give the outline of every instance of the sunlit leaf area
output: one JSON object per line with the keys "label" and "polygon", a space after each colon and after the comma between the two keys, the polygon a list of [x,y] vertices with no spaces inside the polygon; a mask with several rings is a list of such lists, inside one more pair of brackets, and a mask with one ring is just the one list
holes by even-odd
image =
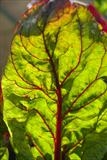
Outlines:
{"label": "sunlit leaf area", "polygon": [[[87,7],[80,4],[71,4],[71,2],[67,0],[59,0],[49,1],[41,0],[34,4],[31,8],[26,11],[20,21],[16,26],[16,31],[11,42],[10,53],[3,75],[1,84],[0,93],[0,159],[3,160],[107,160],[107,31],[106,33],[107,24],[105,20],[102,24],[102,17],[96,17],[89,11]],[[98,1],[94,3],[98,7],[103,1]],[[103,5],[101,11],[106,16]]]}

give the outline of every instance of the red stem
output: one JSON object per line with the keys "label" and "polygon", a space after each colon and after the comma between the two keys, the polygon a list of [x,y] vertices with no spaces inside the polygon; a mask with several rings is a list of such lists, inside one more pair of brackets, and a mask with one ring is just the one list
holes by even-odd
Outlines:
{"label": "red stem", "polygon": [[54,160],[61,160],[61,136],[62,138],[61,134],[62,130],[61,131],[62,125],[62,113],[61,115],[62,109],[62,100],[61,89],[59,85],[59,89],[58,87],[57,91],[58,100],[57,105],[57,117],[56,128],[56,132],[55,147],[55,153]]}
{"label": "red stem", "polygon": [[102,28],[103,31],[106,32],[107,32],[107,22],[97,10],[92,4],[89,4],[87,8],[90,12],[95,18],[98,23],[101,24]]}

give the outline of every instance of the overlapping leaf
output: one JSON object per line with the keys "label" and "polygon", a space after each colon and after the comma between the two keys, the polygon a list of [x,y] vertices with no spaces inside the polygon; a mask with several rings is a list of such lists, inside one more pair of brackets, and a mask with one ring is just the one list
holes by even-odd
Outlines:
{"label": "overlapping leaf", "polygon": [[70,159],[77,160],[101,160],[107,151],[107,112],[106,106],[107,98],[107,84],[106,80],[107,74],[107,58],[106,35],[100,31],[99,27],[92,16],[88,12],[86,8],[80,6],[74,7],[67,2],[59,5],[56,1],[43,6],[36,7],[36,10],[33,8],[28,17],[23,20],[18,30],[13,39],[11,47],[11,54],[7,65],[5,71],[2,83],[3,84],[4,102],[4,110],[5,120],[7,123],[12,136],[12,141],[17,153],[17,158],[21,160],[29,159],[31,160],[36,159],[51,160],[55,159],[55,154],[56,144],[58,140],[57,134],[58,124],[60,123],[61,127],[59,131],[61,134],[61,154],[62,160]]}
{"label": "overlapping leaf", "polygon": [[6,147],[6,146],[4,139],[4,135],[6,131],[7,133],[7,128],[5,123],[3,119],[3,97],[1,83],[0,81],[0,159],[2,160],[6,160],[8,157],[8,153]]}

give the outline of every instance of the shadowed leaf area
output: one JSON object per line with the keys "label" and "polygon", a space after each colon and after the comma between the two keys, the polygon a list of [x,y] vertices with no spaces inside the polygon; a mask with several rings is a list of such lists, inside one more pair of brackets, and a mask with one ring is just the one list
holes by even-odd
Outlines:
{"label": "shadowed leaf area", "polygon": [[28,11],[17,28],[17,33],[14,35],[11,46],[11,52],[4,74],[2,81],[3,94],[4,98],[4,119],[9,129],[11,137],[11,141],[15,151],[18,160],[102,160],[107,151],[107,34],[101,32],[99,25],[85,7],[79,6],[72,6],[68,1],[63,0],[63,4],[59,1],[48,2],[44,4],[38,4]]}

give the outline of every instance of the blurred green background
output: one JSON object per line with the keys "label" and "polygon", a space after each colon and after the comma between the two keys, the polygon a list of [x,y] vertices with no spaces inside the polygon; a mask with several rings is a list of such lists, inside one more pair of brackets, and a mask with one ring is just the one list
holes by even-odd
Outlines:
{"label": "blurred green background", "polygon": [[[14,29],[14,27],[18,19],[20,19],[20,18],[22,14],[26,9],[26,6],[29,1],[30,3],[30,0],[0,0],[0,76],[2,75],[3,69],[7,60],[8,55],[10,51],[9,52],[10,44],[11,42]],[[89,3],[91,2],[95,4],[96,8],[107,18],[107,0],[81,0]]]}
{"label": "blurred green background", "polygon": [[97,0],[93,1],[95,5],[102,14],[107,18],[107,0]]}

